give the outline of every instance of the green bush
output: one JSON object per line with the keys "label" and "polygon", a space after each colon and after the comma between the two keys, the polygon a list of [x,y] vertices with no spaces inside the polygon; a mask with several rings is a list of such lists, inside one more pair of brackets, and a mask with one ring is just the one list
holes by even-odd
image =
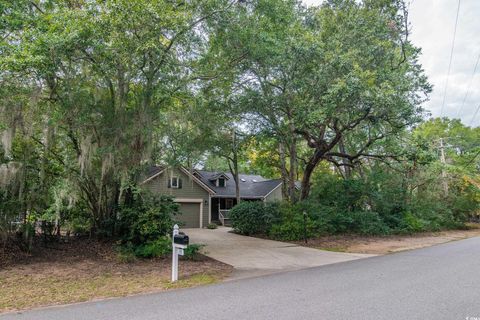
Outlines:
{"label": "green bush", "polygon": [[206,246],[202,244],[191,244],[185,249],[184,250],[184,254],[183,258],[189,260],[198,260],[198,259],[200,255],[199,253],[202,248]]}
{"label": "green bush", "polygon": [[353,232],[364,235],[385,235],[390,233],[390,229],[384,222],[377,213],[373,212],[359,211],[360,212],[344,213],[352,218],[352,224],[349,229]]}
{"label": "green bush", "polygon": [[[300,203],[293,205],[285,203],[280,206],[280,213],[278,218],[273,223],[268,232],[269,236],[274,239],[288,241],[300,240],[304,238],[305,229],[304,226],[306,220],[306,229],[307,237],[310,238],[320,233],[321,233],[321,224],[317,222],[317,216],[312,214],[312,208],[307,206],[306,203]],[[307,213],[304,221],[303,211]]]}
{"label": "green bush", "polygon": [[[159,258],[169,256],[172,252],[172,241],[170,237],[165,236],[153,241],[150,241],[144,244],[133,246],[131,243],[123,244],[117,247],[117,258],[120,262],[125,263],[133,262],[136,257],[143,258]],[[183,259],[190,260],[198,260],[200,256],[200,250],[206,245],[200,244],[189,244],[184,251]]]}
{"label": "green bush", "polygon": [[390,228],[386,225],[377,213],[360,211],[350,212],[339,211],[328,207],[318,205],[309,201],[305,201],[294,205],[286,203],[281,206],[281,212],[280,217],[271,227],[268,233],[271,238],[288,241],[295,240],[300,240],[304,238],[304,221],[303,212],[307,212],[306,219],[306,232],[308,238],[332,234],[356,233],[366,235],[383,235],[391,232]]}
{"label": "green bush", "polygon": [[279,216],[279,203],[267,203],[260,201],[242,201],[230,211],[229,216],[231,219],[233,229],[237,232],[244,235],[251,235],[266,234],[272,225]]}
{"label": "green bush", "polygon": [[129,255],[133,254],[134,256],[144,258],[162,257],[171,253],[171,240],[169,236],[174,224],[173,218],[178,212],[178,206],[171,197],[165,196],[154,196],[150,194],[140,193],[136,193],[132,202],[119,208],[119,216],[118,231],[120,238],[120,259],[129,259]]}
{"label": "green bush", "polygon": [[211,223],[207,225],[207,229],[217,229],[218,227],[218,225],[213,223]]}
{"label": "green bush", "polygon": [[323,221],[328,233],[343,233],[352,232],[363,234],[409,233],[447,229],[461,228],[472,214],[479,208],[478,189],[462,177],[463,173],[450,172],[450,178],[449,191],[447,197],[442,187],[441,169],[433,166],[418,171],[416,175],[402,174],[400,170],[393,171],[380,165],[375,165],[361,175],[355,175],[348,179],[326,172],[318,174],[314,179],[311,194],[308,201],[313,207],[320,208],[317,222]]}
{"label": "green bush", "polygon": [[400,228],[401,232],[412,233],[416,232],[425,231],[425,224],[422,220],[415,216],[410,212],[407,212],[404,217],[401,224]]}
{"label": "green bush", "polygon": [[156,197],[145,195],[142,197],[138,197],[134,205],[121,207],[119,211],[120,221],[119,231],[123,243],[130,243],[135,246],[150,244],[170,234],[174,223],[173,218],[178,212],[178,204],[174,202],[171,197],[164,196]]}
{"label": "green bush", "polygon": [[135,247],[134,252],[137,257],[147,258],[162,257],[167,255],[171,253],[172,249],[172,243],[170,238],[165,236],[158,239],[151,241],[146,242],[145,244],[141,244]]}
{"label": "green bush", "polygon": [[77,236],[81,235],[85,235],[88,234],[91,229],[91,222],[88,218],[80,216],[77,216],[70,219],[67,224],[67,230],[71,232],[72,234]]}

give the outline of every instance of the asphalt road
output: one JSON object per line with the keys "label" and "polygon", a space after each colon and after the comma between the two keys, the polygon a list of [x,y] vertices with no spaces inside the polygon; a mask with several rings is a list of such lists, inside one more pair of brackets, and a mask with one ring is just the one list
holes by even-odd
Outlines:
{"label": "asphalt road", "polygon": [[22,313],[3,315],[0,319],[25,319],[46,320],[85,319],[120,320],[179,319],[183,320],[218,319],[343,319],[404,319],[408,320],[417,319],[460,319],[475,320],[480,319],[480,238],[473,238],[428,248],[330,265],[304,270],[228,282],[216,285],[88,303],[34,310]]}

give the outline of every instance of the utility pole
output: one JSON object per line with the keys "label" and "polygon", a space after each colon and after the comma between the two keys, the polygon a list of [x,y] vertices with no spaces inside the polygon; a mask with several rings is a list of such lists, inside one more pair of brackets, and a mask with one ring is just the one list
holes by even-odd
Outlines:
{"label": "utility pole", "polygon": [[444,142],[443,138],[440,138],[440,160],[442,164],[442,183],[445,195],[446,197],[448,194],[448,189],[447,174],[445,170],[446,161],[445,154],[444,146]]}

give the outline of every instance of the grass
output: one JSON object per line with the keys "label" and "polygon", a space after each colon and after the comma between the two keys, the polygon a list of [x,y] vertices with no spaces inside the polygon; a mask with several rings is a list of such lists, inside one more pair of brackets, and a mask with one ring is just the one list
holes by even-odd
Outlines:
{"label": "grass", "polygon": [[85,244],[76,245],[69,244],[53,250],[41,249],[34,255],[9,264],[0,268],[0,313],[10,311],[26,309],[43,306],[73,303],[113,297],[117,297],[211,284],[221,281],[231,272],[231,267],[203,256],[201,260],[180,260],[179,281],[175,283],[170,283],[170,259],[136,260],[129,263],[120,263],[111,244]]}
{"label": "grass", "polygon": [[320,247],[314,247],[321,250],[322,250],[334,252],[347,252],[347,248],[342,246],[327,247],[323,247],[319,246]]}
{"label": "grass", "polygon": [[167,277],[159,277],[159,274],[127,275],[105,273],[92,278],[82,277],[61,278],[51,275],[34,275],[26,276],[12,273],[0,279],[0,311],[25,309],[37,306],[72,303],[111,297],[118,297],[141,293],[196,286],[215,283],[221,280],[221,276],[216,276],[209,274],[198,274],[182,279],[175,283],[171,283]]}

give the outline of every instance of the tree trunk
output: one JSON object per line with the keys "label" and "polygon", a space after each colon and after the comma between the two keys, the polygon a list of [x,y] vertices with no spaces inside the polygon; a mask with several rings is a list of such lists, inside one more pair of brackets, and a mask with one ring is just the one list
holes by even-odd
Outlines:
{"label": "tree trunk", "polygon": [[282,195],[284,199],[290,199],[288,189],[289,191],[288,184],[289,178],[287,169],[286,168],[286,160],[285,149],[285,145],[283,140],[280,140],[279,143],[280,166],[281,171],[282,187]]}
{"label": "tree trunk", "polygon": [[235,192],[237,203],[237,204],[240,203],[241,198],[240,197],[239,177],[238,166],[238,160],[236,156],[236,154],[234,154],[233,159],[227,159],[230,171],[233,177],[235,185]]}
{"label": "tree trunk", "polygon": [[310,191],[310,185],[311,175],[321,159],[322,154],[324,153],[317,149],[316,148],[315,152],[310,158],[304,169],[303,177],[301,185],[301,192],[300,199],[303,200],[307,199],[309,195]]}
{"label": "tree trunk", "polygon": [[291,136],[289,148],[289,161],[290,159],[289,168],[289,180],[288,189],[289,197],[291,202],[296,202],[296,191],[295,184],[296,180],[297,158],[296,141],[297,143],[294,126],[290,122],[290,132]]}
{"label": "tree trunk", "polygon": [[235,172],[232,172],[233,178],[234,176],[235,184],[236,196],[237,204],[239,204],[241,199],[240,198],[239,176],[238,167],[238,159],[236,150],[235,150],[233,158],[233,171]]}
{"label": "tree trunk", "polygon": [[236,198],[237,204],[239,204],[241,199],[240,196],[239,178],[238,165],[238,151],[236,141],[236,133],[234,130],[232,133],[232,156],[231,158],[227,156],[227,160],[229,167],[231,173],[234,179],[235,185],[236,194]]}
{"label": "tree trunk", "polygon": [[239,179],[238,168],[236,164],[235,172],[235,176],[234,176],[236,191],[236,196],[237,204],[239,204],[241,200],[240,196]]}
{"label": "tree trunk", "polygon": [[[346,159],[342,159],[342,163],[344,164],[343,168],[344,174],[345,179],[349,179],[351,178],[352,172],[350,165],[350,160]],[[340,140],[338,145],[339,147],[339,151],[344,154],[347,154],[346,151],[344,143],[343,138],[341,139]]]}

